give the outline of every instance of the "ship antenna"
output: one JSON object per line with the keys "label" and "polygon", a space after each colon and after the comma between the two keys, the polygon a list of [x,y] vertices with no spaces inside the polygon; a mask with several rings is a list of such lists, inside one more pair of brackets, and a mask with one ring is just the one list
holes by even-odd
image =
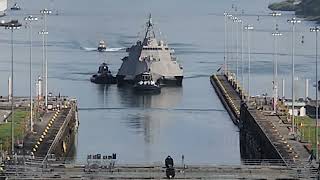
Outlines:
{"label": "ship antenna", "polygon": [[148,27],[151,27],[153,23],[152,22],[152,17],[151,13],[149,14]]}
{"label": "ship antenna", "polygon": [[[153,29],[152,16],[150,12],[149,17],[147,24],[147,28],[145,36],[144,40],[145,39],[147,38],[149,33],[151,29],[152,27]],[[154,38],[155,36],[154,31],[153,33]]]}

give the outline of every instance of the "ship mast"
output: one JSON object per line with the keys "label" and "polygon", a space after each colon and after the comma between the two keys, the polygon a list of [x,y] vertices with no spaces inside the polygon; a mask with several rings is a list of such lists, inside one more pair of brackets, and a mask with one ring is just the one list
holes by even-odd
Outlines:
{"label": "ship mast", "polygon": [[153,26],[151,13],[150,12],[148,22],[146,24],[147,27],[146,32],[144,39],[144,44],[148,43],[146,42],[149,37],[151,36],[150,33],[152,33],[152,37],[155,38],[155,34],[153,30]]}

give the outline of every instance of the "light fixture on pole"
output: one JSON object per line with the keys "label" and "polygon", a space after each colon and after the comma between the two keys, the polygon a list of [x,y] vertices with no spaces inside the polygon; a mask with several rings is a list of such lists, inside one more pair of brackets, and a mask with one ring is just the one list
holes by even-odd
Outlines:
{"label": "light fixture on pole", "polygon": [[250,85],[251,77],[251,53],[250,40],[251,42],[250,37],[250,31],[253,31],[254,29],[254,27],[252,25],[248,25],[243,28],[246,30],[247,30],[247,36],[248,52],[248,96],[247,101],[249,102],[251,94],[251,89]]}
{"label": "light fixture on pole", "polygon": [[[47,36],[43,36],[44,40],[44,49],[45,65],[45,79],[44,77],[45,81],[45,107],[47,111],[48,103],[48,69],[47,52]],[[43,15],[44,19],[44,29],[45,30],[41,31],[47,33],[42,35],[48,35],[47,27],[46,16],[52,13],[52,11],[47,9],[44,9],[39,12]]]}
{"label": "light fixture on pole", "polygon": [[31,16],[25,17],[24,21],[29,21],[29,28],[30,36],[29,34],[30,38],[29,36],[30,44],[30,131],[33,132],[33,105],[32,88],[32,81],[33,83],[32,76],[32,23],[33,21],[37,21],[39,19],[36,17],[34,17],[30,15]]}
{"label": "light fixture on pole", "polygon": [[295,68],[295,64],[294,60],[295,52],[295,24],[302,22],[293,17],[292,19],[287,20],[287,22],[292,24],[292,119],[291,117],[292,125],[292,132],[295,137],[295,127],[294,110],[295,94],[294,90],[295,82],[294,84]]}
{"label": "light fixture on pole", "polygon": [[14,145],[14,107],[13,90],[13,85],[14,79],[13,68],[14,53],[13,34],[14,30],[20,29],[21,25],[18,21],[19,20],[12,20],[9,22],[2,22],[1,21],[0,26],[6,27],[4,28],[7,29],[11,30],[11,152],[13,156],[15,154]]}
{"label": "light fixture on pole", "polygon": [[274,36],[274,52],[273,69],[273,108],[275,114],[277,111],[278,92],[278,58],[278,50],[277,52],[278,46],[278,37],[282,35],[280,32],[276,31],[277,32],[272,33],[272,36]]}
{"label": "light fixture on pole", "polygon": [[318,109],[319,111],[318,96],[318,65],[318,61],[317,63],[318,55],[318,40],[317,42],[318,36],[318,32],[320,32],[320,27],[317,26],[317,27],[310,28],[310,32],[315,32],[316,38],[315,43],[315,49],[316,65],[316,85],[317,83],[316,90],[316,114],[315,112],[316,118],[316,127],[315,132],[316,148],[316,159],[318,162],[319,157],[318,140],[318,118],[319,114]]}

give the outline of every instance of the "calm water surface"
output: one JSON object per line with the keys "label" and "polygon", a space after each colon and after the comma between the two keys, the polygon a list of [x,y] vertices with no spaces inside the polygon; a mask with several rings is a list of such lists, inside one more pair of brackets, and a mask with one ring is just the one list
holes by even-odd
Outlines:
{"label": "calm water surface", "polygon": [[[76,146],[76,157],[77,161],[83,161],[88,153],[98,153],[109,154],[114,152],[118,153],[120,162],[127,163],[161,162],[168,154],[179,160],[183,153],[187,162],[195,164],[240,164],[240,159],[238,129],[233,125],[227,113],[224,109],[209,82],[209,76],[219,68],[223,62],[224,38],[223,10],[231,10],[232,3],[237,5],[239,10],[244,9],[243,19],[248,23],[255,25],[256,31],[253,35],[252,59],[253,77],[253,93],[258,94],[271,91],[271,79],[272,38],[270,34],[272,30],[274,21],[268,16],[262,16],[268,14],[267,5],[271,1],[261,0],[244,0],[240,1],[230,0],[219,1],[215,0],[207,0],[195,1],[189,0],[163,1],[149,0],[96,0],[92,1],[86,0],[54,0],[48,1],[22,0],[17,2],[22,6],[23,10],[14,12],[8,10],[8,16],[2,19],[16,18],[20,20],[28,14],[35,14],[39,16],[39,9],[46,7],[51,8],[54,13],[48,19],[49,42],[48,46],[49,76],[49,88],[51,92],[76,97],[79,103],[80,126]],[[88,52],[86,48],[96,47],[99,40],[106,40],[110,47],[129,47],[137,41],[143,29],[148,13],[152,13],[157,27],[162,32],[162,36],[175,50],[180,63],[184,66],[184,73],[185,79],[181,88],[163,88],[161,95],[147,96],[138,96],[133,94],[131,89],[97,85],[89,82],[90,75],[96,71],[99,64],[104,61],[110,64],[111,71],[115,74],[122,63],[120,59],[127,54],[123,51],[106,53]],[[16,95],[28,95],[28,73],[29,53],[28,29],[23,28],[14,34],[15,38],[15,79],[14,90]],[[313,37],[306,28],[313,23],[305,22],[297,26],[299,37],[305,35],[305,43],[301,44],[297,37],[297,70],[300,78],[310,78],[314,75],[310,70],[313,66]],[[7,96],[7,79],[9,75],[10,59],[9,32],[3,29],[0,33],[0,93]],[[280,43],[280,77],[289,78],[290,66],[290,40],[289,27],[286,23],[286,19],[291,18],[290,13],[278,19],[280,28],[284,33],[283,39]],[[41,73],[42,54],[41,47],[41,37],[36,33],[42,29],[42,22],[36,22],[33,27],[34,50],[33,73],[34,78]],[[303,87],[299,85],[299,91],[303,94]],[[257,21],[257,14],[260,14],[260,21]],[[97,110],[93,108],[106,108]]]}

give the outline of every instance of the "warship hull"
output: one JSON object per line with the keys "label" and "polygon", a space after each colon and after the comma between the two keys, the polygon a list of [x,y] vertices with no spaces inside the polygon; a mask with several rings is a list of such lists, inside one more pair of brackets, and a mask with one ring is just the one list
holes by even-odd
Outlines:
{"label": "warship hull", "polygon": [[182,86],[183,76],[175,76],[175,77],[170,79],[168,78],[164,78],[159,80],[159,82],[161,85],[162,86]]}

